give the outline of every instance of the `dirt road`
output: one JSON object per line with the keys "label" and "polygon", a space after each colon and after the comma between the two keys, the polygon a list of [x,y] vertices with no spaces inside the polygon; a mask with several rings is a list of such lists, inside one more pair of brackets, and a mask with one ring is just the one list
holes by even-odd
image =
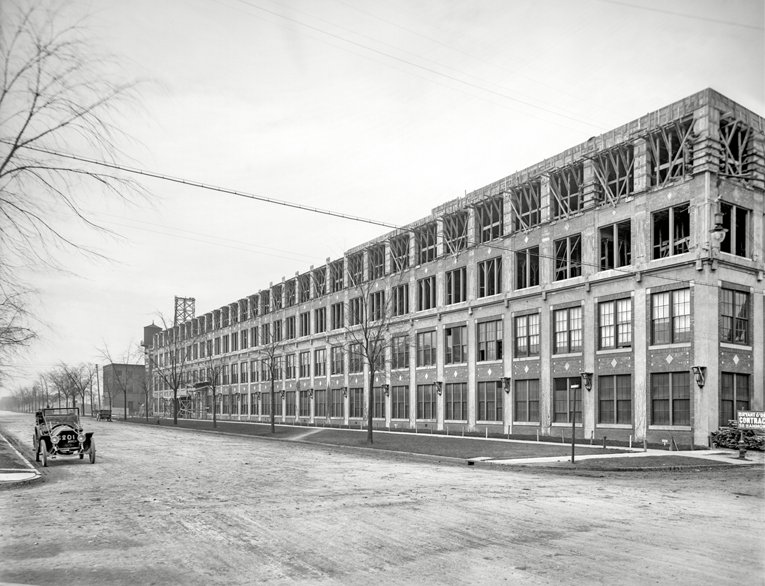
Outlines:
{"label": "dirt road", "polygon": [[[763,584],[765,535],[762,469],[747,468],[689,473],[626,473],[610,475],[571,476],[548,472],[446,465],[387,454],[357,453],[295,443],[87,420],[87,429],[97,431],[98,461],[92,466],[85,460],[53,462],[34,484],[0,489],[0,582],[39,584],[205,584],[509,584],[528,585]],[[25,455],[31,455],[32,416],[0,412],[0,428],[23,443]]]}

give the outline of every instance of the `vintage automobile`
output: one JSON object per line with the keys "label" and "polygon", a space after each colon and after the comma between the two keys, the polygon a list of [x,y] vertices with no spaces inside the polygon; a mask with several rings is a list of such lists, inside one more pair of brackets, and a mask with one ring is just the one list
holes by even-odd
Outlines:
{"label": "vintage automobile", "polygon": [[36,422],[33,440],[33,446],[36,461],[42,461],[43,468],[47,466],[49,459],[72,458],[78,456],[82,460],[87,453],[91,464],[96,462],[96,448],[92,432],[85,433],[80,423],[79,408],[52,408],[36,412]]}

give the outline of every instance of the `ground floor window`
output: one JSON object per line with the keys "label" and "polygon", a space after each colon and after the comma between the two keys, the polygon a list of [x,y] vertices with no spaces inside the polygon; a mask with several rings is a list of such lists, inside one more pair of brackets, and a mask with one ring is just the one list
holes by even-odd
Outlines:
{"label": "ground floor window", "polygon": [[445,386],[445,420],[467,421],[467,383],[447,383]]}
{"label": "ground floor window", "polygon": [[382,387],[373,387],[373,418],[385,418],[385,396]]}
{"label": "ground floor window", "polygon": [[299,417],[310,417],[310,400],[309,391],[300,391],[299,406]]}
{"label": "ground floor window", "polygon": [[528,380],[515,380],[514,413],[514,421],[519,422],[540,422],[539,405],[539,379],[532,379]]}
{"label": "ground floor window", "polygon": [[598,422],[604,424],[630,424],[632,420],[631,375],[611,375],[598,377]]}
{"label": "ground floor window", "polygon": [[749,382],[750,376],[747,374],[741,374],[727,373],[723,372],[721,376],[720,407],[720,426],[728,426],[730,420],[737,420],[737,411],[746,411],[750,409],[750,387]]}
{"label": "ground floor window", "polygon": [[314,390],[314,411],[315,417],[326,417],[327,409],[326,401],[327,401],[327,390]]}
{"label": "ground floor window", "polygon": [[247,395],[240,395],[241,406],[240,410],[240,414],[243,415],[248,415],[249,411],[247,401]]}
{"label": "ground floor window", "polygon": [[271,396],[270,392],[262,393],[262,415],[267,416],[271,416]]}
{"label": "ground floor window", "polygon": [[349,418],[362,418],[364,411],[364,388],[351,388],[349,391]]}
{"label": "ground floor window", "polygon": [[343,393],[342,389],[332,389],[332,410],[331,417],[344,417],[344,400]]}
{"label": "ground floor window", "polygon": [[651,375],[651,425],[657,425],[686,426],[690,425],[690,372],[678,372],[676,373],[655,373]]}
{"label": "ground floor window", "polygon": [[251,415],[258,415],[258,406],[257,395],[253,394],[250,394]]}
{"label": "ground floor window", "polygon": [[575,421],[581,424],[581,377],[571,377],[569,378],[555,378],[553,388],[553,422],[572,423],[570,416],[572,408],[575,414]]}
{"label": "ground floor window", "polygon": [[394,386],[391,390],[391,415],[392,419],[409,419],[409,386]]}
{"label": "ground floor window", "polygon": [[417,385],[417,419],[436,419],[436,392],[433,384],[428,384],[426,385]]}
{"label": "ground floor window", "polygon": [[502,421],[502,406],[501,383],[494,381],[489,382],[479,382],[477,388],[477,421]]}
{"label": "ground floor window", "polygon": [[277,392],[275,395],[274,412],[275,416],[282,416],[283,412],[283,400],[284,396],[283,393]]}

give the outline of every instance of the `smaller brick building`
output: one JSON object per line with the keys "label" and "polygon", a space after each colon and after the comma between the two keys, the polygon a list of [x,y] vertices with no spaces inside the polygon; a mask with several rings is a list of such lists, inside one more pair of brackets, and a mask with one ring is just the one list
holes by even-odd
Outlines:
{"label": "smaller brick building", "polygon": [[140,364],[112,364],[103,366],[103,406],[111,409],[117,414],[123,414],[126,406],[128,415],[139,414],[141,407],[146,401],[144,390],[145,386],[145,366]]}

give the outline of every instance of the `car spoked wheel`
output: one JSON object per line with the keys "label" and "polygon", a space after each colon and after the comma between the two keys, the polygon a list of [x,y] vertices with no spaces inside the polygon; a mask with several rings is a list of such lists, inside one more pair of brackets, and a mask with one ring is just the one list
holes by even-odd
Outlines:
{"label": "car spoked wheel", "polygon": [[40,440],[39,451],[41,455],[42,464],[43,468],[48,466],[48,457],[47,446],[45,442]]}
{"label": "car spoked wheel", "polygon": [[88,452],[89,457],[89,461],[91,464],[95,463],[96,459],[96,452],[95,441],[91,438],[91,443]]}

